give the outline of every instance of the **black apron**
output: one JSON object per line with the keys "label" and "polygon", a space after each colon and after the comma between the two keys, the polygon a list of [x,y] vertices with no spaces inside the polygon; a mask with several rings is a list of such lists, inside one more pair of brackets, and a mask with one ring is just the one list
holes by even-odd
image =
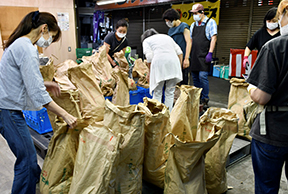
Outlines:
{"label": "black apron", "polygon": [[194,25],[192,37],[192,49],[190,55],[190,64],[189,71],[208,71],[209,73],[210,67],[210,62],[208,63],[205,62],[205,58],[209,51],[210,46],[210,42],[207,38],[205,32],[206,26],[210,19],[210,17],[205,24],[204,26],[196,26],[196,22]]}

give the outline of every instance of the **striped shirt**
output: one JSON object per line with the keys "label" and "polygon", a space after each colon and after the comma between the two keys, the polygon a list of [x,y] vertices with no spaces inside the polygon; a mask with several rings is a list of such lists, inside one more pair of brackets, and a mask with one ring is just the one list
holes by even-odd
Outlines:
{"label": "striped shirt", "polygon": [[[215,35],[217,35],[217,25],[215,21],[211,18],[207,24],[206,26],[205,33],[206,36],[209,41],[210,41],[212,36]],[[198,22],[193,22],[190,27],[190,35],[192,40],[192,35],[194,26],[196,23],[196,26],[199,26]],[[200,26],[203,26],[207,23],[205,22],[209,19],[206,15],[203,21],[204,22],[201,22]]]}
{"label": "striped shirt", "polygon": [[42,106],[52,101],[52,100],[47,91],[39,68],[39,58],[37,49],[34,47],[29,38],[22,37],[15,40],[9,47],[5,49],[4,53],[0,62],[0,108],[4,109],[13,110],[38,110],[42,108]]}

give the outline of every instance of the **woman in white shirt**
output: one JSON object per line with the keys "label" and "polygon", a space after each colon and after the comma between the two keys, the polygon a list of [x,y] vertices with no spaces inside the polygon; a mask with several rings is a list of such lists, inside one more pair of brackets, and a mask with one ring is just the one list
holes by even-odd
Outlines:
{"label": "woman in white shirt", "polygon": [[165,83],[165,100],[164,104],[169,107],[170,113],[173,107],[174,93],[176,84],[182,81],[182,72],[181,67],[183,56],[182,50],[170,36],[164,34],[160,34],[154,29],[152,28],[147,30],[142,34],[141,39],[143,47],[143,51],[146,57],[149,70],[149,75],[148,75],[150,90],[150,95],[154,91],[153,95],[153,99],[155,99],[162,103],[162,99],[163,87]]}

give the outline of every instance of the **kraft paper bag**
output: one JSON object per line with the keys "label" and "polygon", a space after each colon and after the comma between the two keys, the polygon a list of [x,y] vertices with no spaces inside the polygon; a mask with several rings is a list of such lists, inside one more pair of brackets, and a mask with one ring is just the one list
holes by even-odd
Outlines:
{"label": "kraft paper bag", "polygon": [[125,56],[125,54],[122,49],[121,51],[114,53],[114,59],[118,62],[119,66],[120,69],[128,73],[129,69],[129,64]]}
{"label": "kraft paper bag", "polygon": [[207,152],[205,160],[205,171],[206,187],[209,194],[221,194],[227,191],[228,189],[227,183],[226,166],[227,159],[234,140],[237,134],[238,130],[238,125],[237,127],[238,119],[237,115],[230,110],[222,108],[218,108],[210,107],[204,114],[200,119],[200,123],[204,125],[208,122],[212,124],[216,124],[220,128],[222,128],[222,132],[221,130],[216,131],[219,136],[221,131],[221,136],[215,145]]}
{"label": "kraft paper bag", "polygon": [[104,96],[111,96],[113,95],[113,91],[116,83],[114,78],[113,78],[111,74],[113,70],[108,60],[106,50],[106,46],[104,45],[99,48],[99,53],[96,52],[96,53],[91,56],[84,56],[83,55],[82,60],[87,63],[92,63],[94,68],[93,67],[94,70],[93,71],[99,84],[99,85]]}
{"label": "kraft paper bag", "polygon": [[147,65],[141,60],[143,59],[137,59],[134,64],[133,71],[132,69],[132,74],[133,78],[139,78],[137,84],[137,85],[145,88],[149,88],[149,84],[147,78],[148,73],[149,75],[149,69]]}
{"label": "kraft paper bag", "polygon": [[[80,106],[79,91],[77,90],[61,90],[61,95],[57,97],[52,95],[53,96],[51,96],[54,102],[73,116],[79,118],[77,119],[82,119],[82,116],[80,110]],[[48,115],[50,120],[51,125],[53,129],[55,128],[55,124],[56,120],[63,122],[64,121],[62,117],[58,117],[56,114],[51,112],[52,111],[47,110]]]}
{"label": "kraft paper bag", "polygon": [[250,135],[249,136],[250,129],[248,125],[247,127],[243,113],[243,107],[248,104],[252,101],[247,90],[248,85],[249,85],[244,79],[232,78],[230,81],[231,85],[229,94],[228,103],[228,109],[232,110],[235,114],[236,113],[239,118],[238,125],[238,135],[246,138],[250,140],[252,139]]}
{"label": "kraft paper bag", "polygon": [[145,117],[144,112],[137,110],[137,105],[121,106],[117,106],[113,104],[108,100],[106,100],[105,107],[105,112],[103,124],[113,131],[115,133],[121,134],[123,136],[123,140],[119,147],[119,160],[118,165],[116,165],[116,180],[110,180],[110,182],[115,182],[114,187],[109,188],[109,193],[123,193],[128,194],[141,193],[142,189],[143,157],[144,159],[144,122]]}
{"label": "kraft paper bag", "polygon": [[178,137],[181,141],[185,141],[189,142],[193,141],[196,136],[197,128],[199,117],[199,107],[200,95],[202,90],[203,89],[194,87],[195,86],[182,85],[180,88],[180,92],[181,90],[180,96],[177,100],[171,112],[171,117],[170,117],[172,132],[175,136],[179,136]]}
{"label": "kraft paper bag", "polygon": [[54,77],[55,81],[59,84],[60,88],[64,90],[75,90],[76,88],[69,79],[68,76],[68,69],[72,67],[78,66],[78,65],[75,61],[71,60],[67,60],[62,63],[55,65],[54,66],[55,72]]}
{"label": "kraft paper bag", "polygon": [[119,150],[119,146],[122,140],[122,134],[117,134],[107,127],[103,125],[104,124],[99,122],[88,126],[83,129],[80,134],[79,141],[79,147],[77,153],[72,182],[69,193],[74,194],[96,194],[101,193],[105,194],[110,193],[108,188],[115,188],[116,171],[116,167],[118,164]]}
{"label": "kraft paper bag", "polygon": [[112,74],[113,77],[116,81],[116,87],[113,92],[112,103],[116,104],[114,105],[125,106],[130,104],[130,98],[128,84],[127,86],[128,73],[123,71],[118,68],[114,68]]}
{"label": "kraft paper bag", "polygon": [[49,144],[47,153],[43,164],[42,171],[40,177],[40,190],[41,194],[60,193],[66,194],[69,192],[72,179],[73,175],[74,165],[79,142],[79,134],[81,131],[87,124],[83,122],[77,120],[78,124],[77,124],[76,128],[72,129],[69,128],[66,123],[56,122],[56,126],[52,137]]}
{"label": "kraft paper bag", "polygon": [[[145,141],[144,156],[143,175],[143,179],[161,188],[164,188],[164,179],[166,164],[168,157],[169,149],[171,145],[171,141],[170,138],[164,138],[167,133],[171,132],[170,113],[167,107],[162,103],[154,99],[150,99],[146,97],[144,99],[144,103],[139,103],[138,106],[139,109],[145,112]],[[162,142],[163,138],[165,140]]]}
{"label": "kraft paper bag", "polygon": [[206,125],[200,125],[198,121],[199,111],[199,102],[201,91],[202,89],[191,86],[182,85],[180,88],[181,92],[180,96],[171,112],[171,117],[170,117],[172,129],[172,133],[168,134],[173,136],[173,144],[170,150],[166,168],[165,177],[164,194],[171,194],[169,193],[177,194],[196,193],[207,194],[205,179],[205,155],[217,141],[219,137],[217,131],[222,129],[220,127],[212,123],[206,123]]}
{"label": "kraft paper bag", "polygon": [[254,101],[250,101],[249,103],[243,106],[243,112],[245,124],[244,125],[248,126],[251,130],[252,124],[253,126],[254,121],[259,113],[260,113],[264,110],[264,106],[256,103]]}
{"label": "kraft paper bag", "polygon": [[54,58],[50,57],[48,62],[45,65],[41,65],[39,66],[40,70],[42,76],[44,81],[52,81],[54,76],[54,70],[53,59]]}
{"label": "kraft paper bag", "polygon": [[68,74],[69,78],[74,85],[76,86],[79,91],[80,97],[80,107],[83,119],[88,119],[90,122],[103,120],[105,102],[104,97],[93,73],[92,68],[92,64],[88,64],[82,63],[82,64],[75,67],[73,67],[68,70]]}

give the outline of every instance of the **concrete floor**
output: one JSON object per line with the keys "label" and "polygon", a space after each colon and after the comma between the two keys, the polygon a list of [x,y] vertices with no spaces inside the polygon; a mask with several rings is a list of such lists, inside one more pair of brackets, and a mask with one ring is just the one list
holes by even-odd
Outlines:
{"label": "concrete floor", "polygon": [[[254,177],[251,160],[251,156],[249,155],[237,162],[227,168],[227,179],[229,187],[230,186],[234,188],[230,190],[226,194],[250,194],[254,193]],[[0,166],[1,170],[0,173],[0,194],[7,194],[11,193],[12,184],[13,180],[13,168],[15,160],[14,156],[10,150],[6,142],[0,134]],[[210,87],[210,101],[209,105],[217,107],[227,107],[228,97],[230,86],[229,81],[213,77],[209,77]],[[282,174],[279,194],[288,193],[288,189],[286,177]],[[38,156],[38,164],[42,167],[43,163],[43,159]]]}

